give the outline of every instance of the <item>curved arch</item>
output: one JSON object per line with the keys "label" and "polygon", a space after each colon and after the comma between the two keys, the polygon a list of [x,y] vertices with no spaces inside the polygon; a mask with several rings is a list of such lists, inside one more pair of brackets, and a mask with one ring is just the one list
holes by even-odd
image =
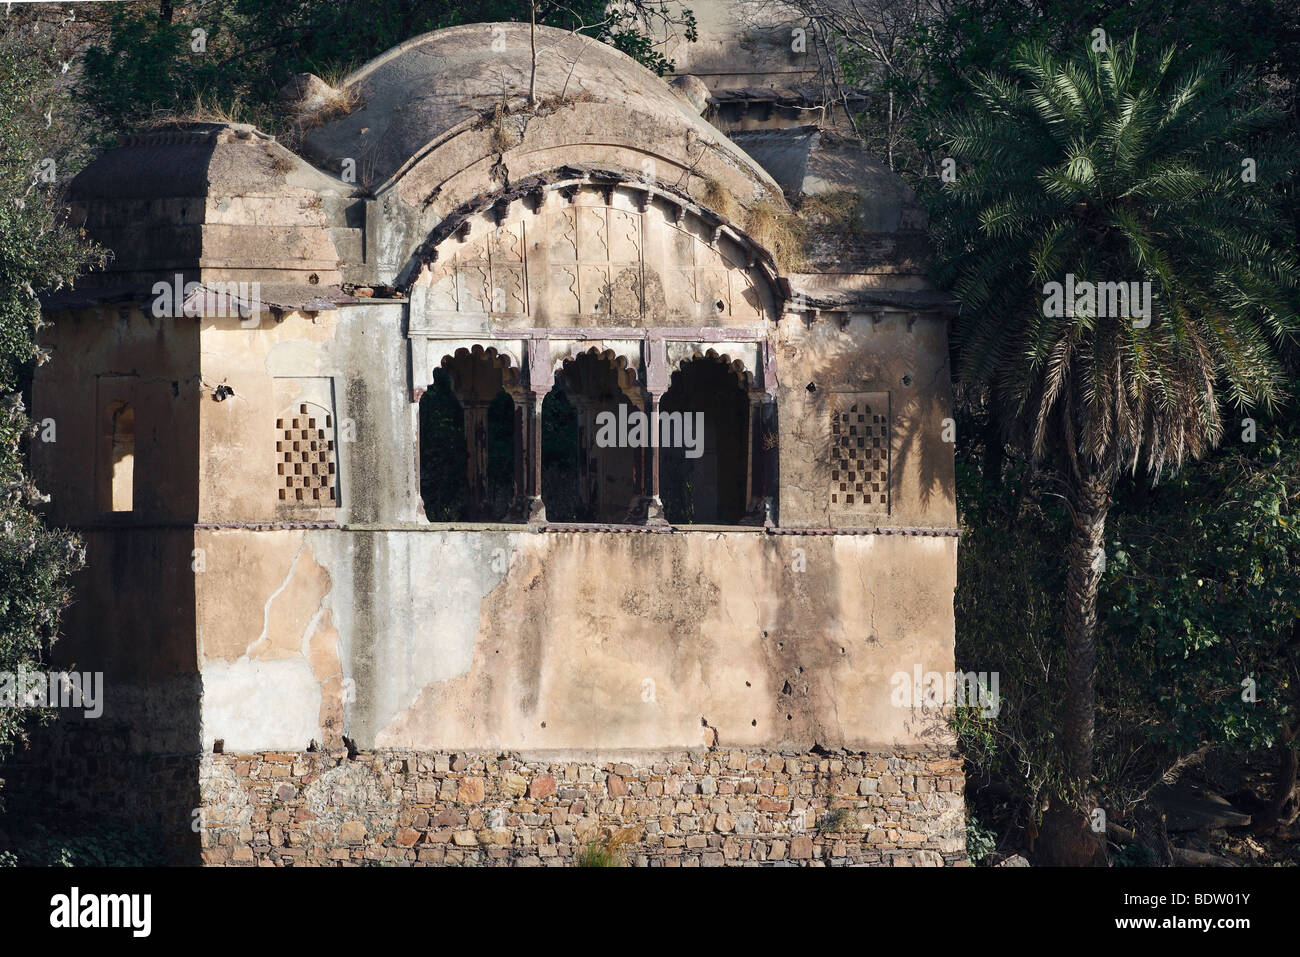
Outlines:
{"label": "curved arch", "polygon": [[642,214],[656,203],[668,211],[676,225],[688,224],[697,234],[709,237],[708,245],[716,248],[722,241],[735,248],[726,257],[736,264],[758,272],[779,296],[779,269],[773,251],[749,235],[740,226],[707,203],[677,189],[660,179],[626,169],[585,167],[581,169],[563,164],[512,181],[511,187],[483,192],[480,181],[470,197],[437,218],[401,269],[398,284],[408,289],[426,275],[428,265],[444,260],[451,253],[470,242],[483,240],[493,229],[543,214],[548,195],[559,191],[572,203],[574,194],[582,190],[603,192],[611,204],[615,193],[621,191]]}
{"label": "curved arch", "polygon": [[[615,522],[622,521],[640,492],[643,457],[641,440],[647,437],[642,423],[639,440],[627,426],[635,420],[643,420],[644,398],[637,387],[635,373],[624,356],[595,344],[559,359],[560,373],[545,401],[544,416],[549,411],[549,441],[542,447],[543,469],[550,476],[543,494],[551,520]],[[560,463],[568,463],[564,474],[560,474]]]}
{"label": "curved arch", "polygon": [[719,353],[715,348],[693,343],[689,343],[693,348],[692,353],[670,360],[669,365],[670,376],[682,372],[689,363],[697,361],[708,361],[720,363],[734,375],[739,386],[748,391],[753,389],[756,381],[755,374],[747,365],[744,356],[734,358],[728,353]]}
{"label": "curved arch", "polygon": [[455,361],[461,358],[486,359],[491,366],[511,375],[517,379],[521,372],[521,366],[518,360],[508,349],[500,350],[495,346],[474,345],[469,347],[461,345],[451,349],[442,349],[436,367],[450,370]]}
{"label": "curved arch", "polygon": [[437,521],[451,520],[494,521],[507,516],[517,503],[522,487],[520,443],[522,414],[516,401],[520,396],[520,370],[508,354],[493,347],[475,344],[442,348],[442,355],[419,401],[419,461],[421,494],[427,518]]}
{"label": "curved arch", "polygon": [[639,400],[638,391],[640,376],[638,367],[633,365],[628,356],[610,347],[592,344],[584,348],[581,343],[569,342],[566,348],[562,345],[560,350],[551,352],[552,370],[554,375],[562,374],[564,368],[584,356],[592,356],[613,366],[620,390],[631,399]]}
{"label": "curved arch", "polygon": [[667,518],[673,524],[739,524],[750,505],[751,402],[739,363],[726,361],[713,349],[704,354],[686,357],[677,366],[659,407],[665,420],[661,426],[662,497]]}
{"label": "curved arch", "polygon": [[438,224],[404,267],[414,333],[433,333],[453,322],[466,327],[460,316],[499,317],[515,325],[588,328],[678,324],[697,327],[776,321],[785,297],[771,253],[717,214],[644,181],[603,181],[579,177],[484,195]]}
{"label": "curved arch", "polygon": [[[366,186],[415,207],[434,205],[459,191],[451,181],[469,168],[480,179],[477,159],[504,160],[512,183],[534,171],[527,154],[553,147],[588,160],[600,152],[600,143],[585,143],[592,129],[612,131],[601,138],[616,140],[615,150],[655,149],[674,170],[728,181],[743,202],[759,193],[781,196],[775,181],[733,142],[684,105],[668,84],[627,55],[592,38],[549,27],[514,23],[485,23],[451,27],[415,37],[373,59],[347,77],[342,85],[357,93],[363,107],[311,130],[305,138],[307,150],[331,166],[355,152],[358,141],[373,144],[357,161],[369,174]],[[433,210],[436,219],[446,215],[449,206]],[[574,112],[594,115],[575,122]]]}
{"label": "curved arch", "polygon": [[440,369],[450,372],[458,360],[484,360],[492,368],[501,371],[503,385],[510,387],[518,386],[522,379],[522,351],[516,342],[503,342],[491,345],[463,340],[448,340],[428,339],[421,343],[423,353],[419,367],[428,370],[417,375],[426,381],[416,383],[417,392],[431,384],[434,374]]}

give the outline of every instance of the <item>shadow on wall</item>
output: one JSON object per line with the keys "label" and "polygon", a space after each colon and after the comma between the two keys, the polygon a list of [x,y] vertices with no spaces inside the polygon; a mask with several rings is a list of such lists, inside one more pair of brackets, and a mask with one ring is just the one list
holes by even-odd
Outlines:
{"label": "shadow on wall", "polygon": [[84,709],[59,708],[52,723],[31,729],[29,746],[19,749],[3,766],[3,812],[0,816],[0,849],[13,851],[21,864],[199,863],[201,847],[193,813],[199,806],[201,682],[197,671],[194,536],[191,530],[122,529],[86,532],[87,566],[73,581],[77,600],[64,616],[66,637],[55,645],[49,670],[102,673],[102,715],[88,718]]}
{"label": "shadow on wall", "polygon": [[[954,489],[955,417],[950,424],[945,420],[955,415],[950,394],[933,388],[931,383],[911,381],[908,391],[925,390],[905,416],[895,407],[892,424],[891,444],[896,451],[892,470],[895,484],[903,476],[910,476],[909,463],[916,458],[915,476],[918,500],[922,509],[928,510],[936,493],[943,497],[945,489]],[[950,381],[950,367],[947,357],[935,375],[937,381]],[[917,376],[916,371],[907,376]]]}

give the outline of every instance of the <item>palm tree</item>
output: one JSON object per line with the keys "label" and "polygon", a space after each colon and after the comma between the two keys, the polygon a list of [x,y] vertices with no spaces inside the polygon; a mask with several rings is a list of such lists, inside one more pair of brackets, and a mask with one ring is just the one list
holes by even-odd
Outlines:
{"label": "palm tree", "polygon": [[[1271,209],[1272,183],[1290,169],[1248,147],[1270,118],[1261,95],[1215,60],[1177,71],[1172,49],[1150,64],[1140,64],[1135,39],[1105,51],[1060,58],[1038,45],[1018,50],[1009,76],[983,74],[972,81],[970,106],[944,123],[944,142],[958,173],[937,195],[933,224],[938,278],[963,304],[953,333],[964,383],[986,391],[1013,434],[1059,487],[1071,517],[1063,627],[1067,689],[1061,728],[1066,782],[1043,823],[1048,857],[1061,863],[1084,863],[1104,857],[1104,846],[1086,827],[1093,754],[1096,593],[1104,562],[1103,542],[1111,492],[1121,471],[1144,472],[1152,481],[1216,444],[1224,430],[1225,407],[1273,406],[1282,398],[1286,374],[1282,356],[1297,344],[1296,265],[1283,224]],[[1151,291],[1151,309],[1143,309],[1142,289]]]}

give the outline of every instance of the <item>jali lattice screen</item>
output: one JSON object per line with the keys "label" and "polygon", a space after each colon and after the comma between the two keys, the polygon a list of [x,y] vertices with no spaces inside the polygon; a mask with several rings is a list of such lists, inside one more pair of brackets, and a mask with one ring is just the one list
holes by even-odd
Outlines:
{"label": "jali lattice screen", "polygon": [[287,417],[278,419],[276,426],[279,439],[275,445],[279,457],[278,470],[280,478],[279,498],[282,502],[324,506],[337,505],[335,446],[332,417],[326,410],[301,402],[296,412]]}
{"label": "jali lattice screen", "polygon": [[834,393],[831,397],[831,476],[829,492],[829,505],[831,512],[841,517],[889,514],[890,452],[889,393]]}

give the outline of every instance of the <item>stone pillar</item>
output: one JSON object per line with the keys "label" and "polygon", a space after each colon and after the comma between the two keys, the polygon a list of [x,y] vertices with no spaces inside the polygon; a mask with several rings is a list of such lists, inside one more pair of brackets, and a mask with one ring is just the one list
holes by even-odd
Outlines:
{"label": "stone pillar", "polygon": [[666,525],[659,490],[658,424],[658,410],[661,393],[643,389],[640,400],[634,407],[646,416],[645,444],[636,450],[634,478],[637,492],[631,501],[625,521],[631,524]]}
{"label": "stone pillar", "polygon": [[660,402],[670,383],[664,339],[648,338],[643,345],[643,362],[645,370],[644,409],[647,416],[648,444],[644,449],[645,455],[642,468],[642,496],[634,505],[637,523],[651,525],[667,525],[660,493],[660,463],[659,448],[660,440],[659,417]]}
{"label": "stone pillar", "polygon": [[539,525],[546,524],[547,520],[542,495],[542,405],[553,384],[553,371],[550,365],[549,342],[546,338],[529,339],[525,345],[527,368],[527,383],[522,404],[525,418],[526,464],[526,497],[525,519],[530,524]]}
{"label": "stone pillar", "polygon": [[776,405],[774,396],[766,393],[750,393],[750,423],[749,440],[750,456],[747,468],[747,511],[740,525],[769,525],[774,523],[776,476],[778,465],[778,452],[776,448],[766,448],[765,435],[776,432]]}
{"label": "stone pillar", "polygon": [[649,482],[645,489],[645,512],[644,525],[667,525],[660,493],[660,441],[659,414],[662,392],[649,389],[647,407],[649,437],[648,454],[648,472]]}
{"label": "stone pillar", "polygon": [[[778,519],[779,473],[780,469],[778,437],[779,433],[778,408],[774,391],[768,391],[763,397],[759,410],[758,441],[761,469],[759,499],[762,505],[764,524],[773,525]],[[766,439],[770,433],[773,443],[769,449]]]}
{"label": "stone pillar", "polygon": [[529,481],[528,458],[528,392],[522,388],[512,388],[508,390],[514,404],[512,415],[513,435],[513,491],[511,504],[504,519],[508,523],[522,523],[527,520],[528,510],[528,485]]}
{"label": "stone pillar", "polygon": [[650,484],[647,490],[649,497],[658,502],[660,498],[660,458],[659,454],[660,438],[659,418],[661,393],[651,392],[649,396],[649,420],[648,424],[650,443]]}
{"label": "stone pillar", "polygon": [[526,519],[531,524],[545,524],[547,520],[542,497],[542,407],[545,395],[529,391],[527,399],[527,412],[528,426],[527,430],[528,452],[527,456],[529,477],[527,494],[528,498]]}

